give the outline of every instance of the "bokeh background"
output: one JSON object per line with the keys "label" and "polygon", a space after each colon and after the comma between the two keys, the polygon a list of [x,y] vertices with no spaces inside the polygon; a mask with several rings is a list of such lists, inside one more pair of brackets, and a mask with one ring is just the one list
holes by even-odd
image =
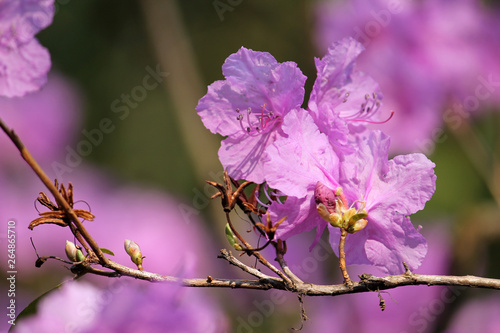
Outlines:
{"label": "bokeh background", "polygon": [[[127,1],[94,1],[56,0],[54,23],[36,36],[50,52],[53,64],[48,84],[39,92],[28,96],[28,101],[0,99],[0,116],[19,133],[51,178],[74,182],[79,208],[90,206],[97,219],[87,223],[101,245],[116,252],[118,261],[128,264],[130,259],[121,253],[124,238],[137,240],[146,256],[144,268],[166,274],[193,276],[246,277],[216,257],[220,248],[229,247],[223,235],[224,220],[219,202],[207,199],[214,192],[203,182],[207,179],[220,180],[222,170],[216,156],[221,138],[206,131],[194,109],[210,83],[223,79],[221,67],[225,59],[241,47],[270,52],[278,61],[295,61],[306,76],[306,97],[316,76],[313,57],[322,57],[331,39],[355,34],[354,27],[365,29],[390,2],[379,2],[372,9],[363,1],[243,1],[177,1],[163,0]],[[394,109],[396,126],[386,128],[396,139],[397,153],[419,152],[421,147],[400,144],[406,134],[430,122],[421,135],[431,143],[425,151],[436,165],[437,191],[424,210],[411,218],[429,240],[429,252],[419,273],[470,275],[499,278],[500,226],[499,104],[500,84],[492,84],[491,96],[457,124],[446,124],[444,113],[475,91],[479,76],[500,83],[500,28],[500,9],[497,1],[398,1],[391,2],[410,5],[372,32],[361,67],[379,81],[388,104],[385,110]],[[308,320],[304,324],[304,332],[442,332],[461,332],[473,326],[475,331],[494,332],[500,325],[500,296],[496,291],[432,287],[407,287],[381,294],[386,303],[386,311],[380,311],[378,294],[304,299]],[[51,262],[38,269],[33,266],[36,256],[29,240],[31,235],[40,255],[64,256],[64,245],[69,233],[55,226],[43,226],[31,233],[26,226],[38,215],[33,204],[39,192],[45,190],[4,136],[0,135],[0,218],[4,230],[9,219],[16,219],[18,235],[18,302],[20,307],[73,275],[59,263]],[[210,311],[202,318],[208,325],[192,332],[284,332],[301,326],[299,304],[295,296],[286,293],[224,290],[204,290],[191,297],[200,297],[200,306],[190,312]],[[340,283],[336,260],[325,243],[310,253],[308,249],[312,235],[305,235],[289,240],[289,261],[303,279],[319,283]],[[106,291],[112,287],[105,278],[82,277]],[[5,292],[5,269],[1,270],[3,300]],[[414,20],[403,19],[415,5]],[[352,268],[352,277],[370,268]],[[154,328],[179,319],[168,317]],[[403,93],[411,101],[398,104]],[[112,308],[114,295],[103,304]],[[107,313],[108,318],[120,315],[119,311]],[[129,283],[124,287],[134,291],[137,286]],[[241,230],[250,228],[241,218]],[[141,285],[138,294],[151,287]],[[418,108],[422,102],[427,113]]]}

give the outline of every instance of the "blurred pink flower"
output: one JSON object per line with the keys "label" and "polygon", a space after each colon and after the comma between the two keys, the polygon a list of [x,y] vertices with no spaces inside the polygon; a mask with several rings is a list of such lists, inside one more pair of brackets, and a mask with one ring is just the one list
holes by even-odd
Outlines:
{"label": "blurred pink flower", "polygon": [[496,293],[480,299],[475,299],[464,304],[460,310],[454,316],[448,328],[445,332],[448,333],[461,333],[470,332],[493,333],[500,332],[500,299]]}
{"label": "blurred pink flower", "polygon": [[[72,178],[74,187],[75,208],[89,209],[97,216],[94,222],[85,221],[84,225],[101,247],[108,248],[114,252],[116,256],[109,256],[112,260],[130,267],[136,267],[124,249],[124,239],[132,239],[139,243],[144,257],[143,266],[145,270],[157,273],[182,277],[205,277],[209,275],[218,276],[221,270],[217,257],[218,251],[210,243],[210,234],[206,229],[206,225],[195,215],[187,216],[181,213],[182,204],[186,205],[162,192],[133,186],[119,186],[110,181],[109,175],[81,166]],[[54,256],[65,258],[65,240],[75,241],[68,229],[53,225],[40,225],[32,231],[27,228],[30,221],[37,217],[33,202],[40,191],[47,192],[39,180],[27,172],[31,178],[8,178],[4,175],[0,175],[0,220],[6,222],[12,219],[16,221],[16,269],[19,273],[17,277],[16,305],[17,314],[32,300],[39,295],[41,291],[34,291],[31,287],[43,290],[51,289],[61,279],[68,279],[73,276],[62,263],[50,259],[40,268],[35,267],[36,255],[30,241],[31,236],[40,256]],[[217,301],[200,299],[205,291],[188,292],[180,312],[190,312],[182,309],[187,303],[200,302],[193,307],[206,307],[208,312],[218,312]],[[100,286],[110,283],[110,279],[96,276],[84,276],[83,280],[94,282]],[[0,265],[7,272],[7,261],[3,260]],[[0,240],[1,247],[6,247],[6,237]],[[142,292],[136,287],[131,285],[132,292]],[[152,288],[146,295],[151,295],[156,293]],[[43,206],[36,205],[41,212],[45,210]],[[194,326],[195,317],[188,320]],[[168,320],[160,316],[159,322]],[[195,330],[191,332],[205,332],[202,330]],[[203,312],[199,312],[201,317],[205,316]],[[132,285],[140,281],[131,281]]]}
{"label": "blurred pink flower", "polygon": [[321,2],[317,8],[317,43],[322,51],[333,41],[346,36],[352,36],[366,46],[366,51],[359,57],[358,64],[361,69],[370,73],[379,84],[384,95],[384,107],[396,111],[393,119],[385,124],[376,126],[393,137],[393,151],[431,151],[434,145],[433,136],[439,135],[444,120],[456,122],[465,120],[480,109],[500,105],[500,64],[497,56],[500,49],[499,20],[500,11],[487,8],[478,1],[464,0],[447,0],[411,2],[354,0],[337,2]]}
{"label": "blurred pink flower", "polygon": [[2,0],[0,4],[0,96],[13,97],[20,97],[29,92],[36,91],[46,82],[46,76],[51,66],[49,52],[33,37],[40,31],[52,23],[54,12],[54,0]]}
{"label": "blurred pink flower", "polygon": [[227,331],[227,323],[220,310],[214,302],[206,298],[200,290],[188,289],[175,284],[165,283],[151,283],[128,280],[121,280],[105,288],[98,288],[86,282],[80,282],[73,281],[65,283],[59,290],[54,291],[39,302],[37,314],[22,321],[16,325],[15,332],[38,332],[42,333],[63,332],[151,332],[194,333],[218,333]]}
{"label": "blurred pink flower", "polygon": [[[12,99],[0,96],[0,118],[17,133],[30,152],[45,169],[50,169],[52,162],[62,158],[66,152],[65,148],[75,138],[80,135],[77,131],[82,115],[82,100],[80,92],[74,83],[67,78],[57,74],[49,75],[48,83],[39,91],[18,99]],[[14,170],[28,170],[28,166],[23,161],[14,145],[2,131],[0,135],[0,168],[7,167]]]}

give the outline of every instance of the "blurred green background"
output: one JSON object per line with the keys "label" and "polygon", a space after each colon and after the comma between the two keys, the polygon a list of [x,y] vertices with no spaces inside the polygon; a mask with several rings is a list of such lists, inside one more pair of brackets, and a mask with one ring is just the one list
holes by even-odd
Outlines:
{"label": "blurred green background", "polygon": [[[96,128],[103,117],[117,119],[117,115],[111,111],[111,103],[142,82],[147,66],[154,68],[160,62],[155,53],[155,46],[146,26],[146,8],[158,5],[161,1],[140,2],[122,1],[111,1],[103,3],[95,1],[68,1],[65,5],[60,4],[52,26],[38,34],[41,43],[50,50],[53,62],[53,69],[62,72],[77,82],[85,95],[86,109],[84,128],[89,129]],[[268,51],[280,61],[296,61],[307,76],[315,77],[313,56],[317,55],[311,43],[311,19],[308,8],[313,2],[295,1],[293,5],[285,1],[268,2],[264,1],[242,2],[231,11],[225,12],[221,20],[211,1],[179,1],[179,18],[185,25],[165,24],[163,29],[168,34],[172,27],[184,29],[186,34],[181,42],[187,43],[194,56],[192,70],[199,71],[200,87],[195,87],[197,100],[206,93],[206,86],[216,80],[222,79],[221,67],[226,57],[243,46],[257,50]],[[162,70],[171,73],[163,85],[148,92],[147,98],[136,107],[125,120],[119,122],[116,130],[105,138],[103,143],[88,156],[88,160],[110,169],[115,173],[126,178],[150,183],[181,195],[191,197],[191,189],[204,179],[196,179],[192,165],[198,162],[190,157],[180,131],[172,88],[180,78],[174,76],[171,69],[162,66]],[[217,138],[207,132],[193,131],[186,135],[199,139],[199,146],[205,145],[203,138],[209,137],[213,142],[209,148],[214,149]],[[167,46],[182,57],[184,52],[175,42]],[[212,159],[217,159],[216,151],[212,150],[205,155]],[[314,80],[307,80],[310,87]],[[200,123],[199,118],[192,118]]]}

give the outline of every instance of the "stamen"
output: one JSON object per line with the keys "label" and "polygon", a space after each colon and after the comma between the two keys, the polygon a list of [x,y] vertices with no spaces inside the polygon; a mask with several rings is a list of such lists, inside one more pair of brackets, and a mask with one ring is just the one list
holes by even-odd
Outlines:
{"label": "stamen", "polygon": [[359,209],[356,210],[362,210],[364,209],[366,205],[366,201],[360,200],[356,200],[351,204],[350,208],[354,208],[354,206],[356,203],[360,203],[361,205]]}
{"label": "stamen", "polygon": [[[348,98],[350,94],[349,92],[346,92],[344,96],[344,100],[343,98],[342,103],[346,103],[348,100]],[[339,98],[341,94],[339,92]]]}
{"label": "stamen", "polygon": [[[358,111],[352,114],[347,115],[343,117],[345,120],[354,121],[358,121],[372,123],[376,124],[377,122],[368,119],[372,117],[372,116],[380,107],[380,101],[378,98],[377,94],[374,92],[370,94],[365,94],[363,104],[362,102]],[[381,122],[383,123],[387,122],[390,118],[382,122]]]}
{"label": "stamen", "polygon": [[[252,112],[251,113],[251,108],[248,108],[247,111],[247,123],[250,125],[251,125],[250,116],[250,115]],[[249,132],[250,134],[251,127],[252,126],[248,126],[247,128],[247,132]]]}
{"label": "stamen", "polygon": [[347,199],[345,196],[341,187],[338,187],[335,194],[339,201],[338,203],[340,209],[340,206],[345,207],[347,207]]}
{"label": "stamen", "polygon": [[[269,208],[269,205],[264,203],[259,199],[258,194],[260,194],[256,190],[254,195],[256,200],[260,205],[264,207]],[[264,191],[264,192],[266,196],[269,200],[271,203],[271,201],[266,191]]]}
{"label": "stamen", "polygon": [[266,111],[266,102],[261,107],[260,116],[253,113],[251,108],[247,108],[246,121],[245,125],[243,122],[244,117],[239,108],[235,109],[238,114],[236,119],[239,121],[241,129],[249,135],[252,136],[256,136],[261,134],[266,131],[266,128],[269,129],[273,127],[276,123],[281,122],[281,117],[275,115],[273,111]]}
{"label": "stamen", "polygon": [[393,111],[392,110],[390,116],[386,119],[382,121],[372,121],[364,119],[355,119],[351,121],[364,122],[372,124],[383,124],[389,121],[393,116],[395,112]]}
{"label": "stamen", "polygon": [[273,201],[268,192],[269,192],[269,187],[267,183],[265,183],[264,186],[264,190],[263,192],[269,201],[270,202],[272,202]]}
{"label": "stamen", "polygon": [[263,129],[266,126],[263,123],[264,116],[264,112],[266,105],[266,103],[264,103],[261,108],[261,116],[259,118],[260,123]]}

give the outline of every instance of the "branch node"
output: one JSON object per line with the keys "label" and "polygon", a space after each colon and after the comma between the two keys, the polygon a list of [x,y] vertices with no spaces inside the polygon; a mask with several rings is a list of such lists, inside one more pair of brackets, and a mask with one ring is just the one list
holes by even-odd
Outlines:
{"label": "branch node", "polygon": [[402,263],[405,269],[405,271],[404,275],[409,276],[413,275],[413,273],[411,272],[407,263],[403,261]]}

